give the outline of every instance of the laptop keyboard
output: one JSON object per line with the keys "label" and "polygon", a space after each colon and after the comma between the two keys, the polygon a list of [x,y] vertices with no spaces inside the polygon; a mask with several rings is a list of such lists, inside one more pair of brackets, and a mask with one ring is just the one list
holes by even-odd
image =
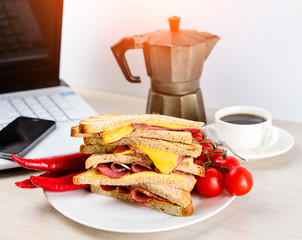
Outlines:
{"label": "laptop keyboard", "polygon": [[23,116],[51,120],[58,122],[63,122],[80,119],[81,117],[79,113],[58,93],[54,94],[48,95],[38,95],[34,96],[32,95],[28,96],[26,95],[22,96],[6,97],[0,97],[0,129],[4,128],[5,126],[19,116]]}

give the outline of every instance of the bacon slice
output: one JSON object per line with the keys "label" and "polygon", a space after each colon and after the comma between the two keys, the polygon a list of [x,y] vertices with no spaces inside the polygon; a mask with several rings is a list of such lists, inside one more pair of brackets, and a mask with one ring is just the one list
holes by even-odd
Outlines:
{"label": "bacon slice", "polygon": [[99,164],[98,164],[96,169],[101,173],[110,178],[117,179],[125,176],[130,174],[130,170],[126,170],[117,172],[112,170],[110,164],[101,163]]}
{"label": "bacon slice", "polygon": [[162,130],[179,131],[190,131],[192,133],[196,133],[200,132],[200,129],[190,128],[180,128],[174,129],[176,128],[171,128],[160,126],[155,126],[143,124],[133,124],[132,126],[135,131],[135,129],[139,129],[156,130]]}
{"label": "bacon slice", "polygon": [[145,171],[149,171],[147,170],[153,171],[153,168],[150,166],[141,162],[135,162],[131,164],[131,168],[132,172],[136,173],[138,172]]}
{"label": "bacon slice", "polygon": [[141,188],[133,188],[130,193],[130,196],[135,203],[136,204],[140,206],[148,206],[153,199],[164,202],[171,203],[170,201],[152,193],[148,191]]}

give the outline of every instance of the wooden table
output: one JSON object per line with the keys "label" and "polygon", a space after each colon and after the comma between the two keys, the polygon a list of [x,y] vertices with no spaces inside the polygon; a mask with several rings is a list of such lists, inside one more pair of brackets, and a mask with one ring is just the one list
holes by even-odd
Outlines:
{"label": "wooden table", "polygon": [[[295,146],[288,152],[276,157],[252,161],[244,164],[250,171],[254,178],[254,185],[252,190],[249,194],[237,198],[227,207],[217,214],[205,220],[187,227],[158,233],[132,234],[109,232],[90,228],[68,219],[53,208],[48,202],[40,189],[32,190],[20,190],[13,183],[27,178],[35,172],[19,168],[0,171],[0,239],[6,240],[45,239],[116,239],[120,240],[127,239],[142,239],[146,240],[163,239],[233,239],[251,239],[255,240],[266,239],[302,239],[302,133],[302,124],[280,121],[273,121],[274,125],[284,129],[292,134],[295,139]],[[146,100],[142,98],[78,89],[74,89],[99,113],[145,113]],[[213,122],[214,110],[207,110],[208,122]]]}

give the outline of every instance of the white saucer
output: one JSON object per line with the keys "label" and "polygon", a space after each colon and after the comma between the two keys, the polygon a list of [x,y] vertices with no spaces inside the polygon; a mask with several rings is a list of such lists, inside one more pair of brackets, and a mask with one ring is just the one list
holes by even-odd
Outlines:
{"label": "white saucer", "polygon": [[[294,139],[292,135],[286,131],[282,129],[275,126],[272,126],[277,129],[279,133],[279,137],[277,141],[271,145],[267,146],[263,145],[252,151],[246,152],[236,152],[237,154],[246,158],[250,160],[256,159],[267,158],[277,156],[282,154],[288,151],[293,147],[294,143]],[[215,129],[215,124],[209,124],[208,127],[213,129],[214,131]],[[232,154],[229,150],[227,154],[232,155]]]}

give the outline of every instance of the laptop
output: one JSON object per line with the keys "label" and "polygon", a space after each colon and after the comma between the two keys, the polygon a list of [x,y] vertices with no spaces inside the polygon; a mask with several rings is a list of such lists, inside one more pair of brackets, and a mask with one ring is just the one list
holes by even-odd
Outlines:
{"label": "laptop", "polygon": [[[50,119],[56,121],[56,129],[52,132],[29,152],[23,157],[30,158],[40,158],[78,152],[81,143],[81,139],[75,139],[70,137],[70,132],[71,126],[77,125],[81,119],[97,114],[87,103],[59,78],[61,32],[62,26],[63,0],[0,0],[0,130],[19,116],[24,116],[45,119]],[[19,167],[14,161],[0,158],[0,170]]]}

